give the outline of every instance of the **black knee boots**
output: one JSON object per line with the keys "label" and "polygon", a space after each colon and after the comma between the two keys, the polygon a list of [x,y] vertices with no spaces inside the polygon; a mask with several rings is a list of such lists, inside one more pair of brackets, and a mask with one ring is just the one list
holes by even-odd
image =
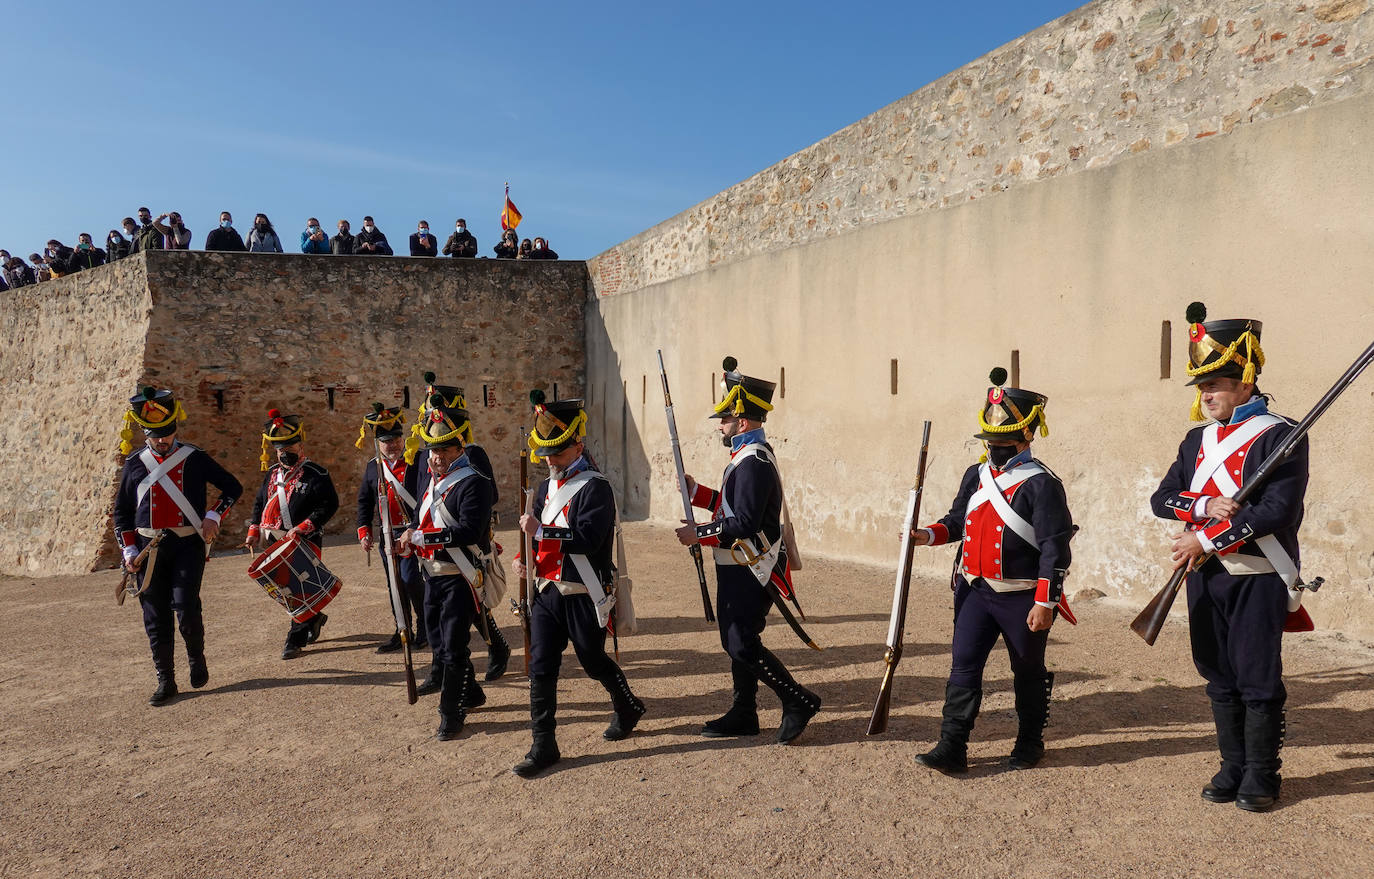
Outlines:
{"label": "black knee boots", "polygon": [[498,679],[505,673],[511,654],[511,649],[492,615],[490,610],[484,610],[490,640],[488,654],[488,663],[485,677],[485,681],[493,681]]}
{"label": "black knee boots", "polygon": [[945,773],[962,773],[967,771],[967,743],[980,707],[983,693],[981,689],[972,689],[947,683],[939,741],[932,750],[915,758],[917,762]]}
{"label": "black knee boots", "polygon": [[440,723],[435,736],[440,741],[448,741],[458,738],[464,725],[467,709],[468,690],[476,684],[471,662],[460,665],[449,665],[444,668],[443,679],[438,708]]}
{"label": "black knee boots", "polygon": [[514,766],[512,771],[523,778],[532,778],[559,761],[561,757],[555,737],[557,696],[557,675],[537,675],[530,678],[530,702],[532,746],[525,758]]}
{"label": "black knee boots", "polygon": [[753,666],[753,671],[757,679],[774,690],[782,704],[783,714],[777,737],[779,743],[786,744],[796,739],[819,710],[821,703],[820,697],[798,684],[778,658],[765,648],[761,648],[759,658]]}
{"label": "black knee boots", "polygon": [[1247,811],[1262,812],[1273,808],[1279,798],[1281,779],[1278,771],[1282,763],[1279,753],[1286,734],[1284,708],[1268,706],[1260,708],[1248,703],[1245,707],[1244,742],[1245,760],[1244,772],[1235,797],[1236,807]]}
{"label": "black knee boots", "polygon": [[618,669],[613,676],[600,681],[611,697],[615,716],[603,734],[603,738],[610,741],[617,741],[625,739],[635,727],[646,710],[643,702],[634,695],[622,671]]}
{"label": "black knee boots", "polygon": [[1015,744],[1006,764],[1009,769],[1018,770],[1031,768],[1040,761],[1044,753],[1043,732],[1048,722],[1050,696],[1053,688],[1054,673],[1048,672],[1043,675],[1017,677],[1014,682],[1015,704],[1018,720],[1018,732]]}
{"label": "black knee boots", "polygon": [[1217,742],[1221,757],[1221,765],[1219,770],[1202,790],[1201,796],[1204,800],[1215,803],[1229,803],[1234,801],[1244,772],[1246,758],[1245,737],[1245,705],[1241,702],[1223,702],[1213,701],[1211,705],[1216,731]]}
{"label": "black knee boots", "polygon": [[760,732],[757,711],[757,699],[758,679],[746,664],[732,659],[731,669],[733,684],[733,700],[730,708],[722,717],[706,722],[700,734],[705,737],[755,736]]}

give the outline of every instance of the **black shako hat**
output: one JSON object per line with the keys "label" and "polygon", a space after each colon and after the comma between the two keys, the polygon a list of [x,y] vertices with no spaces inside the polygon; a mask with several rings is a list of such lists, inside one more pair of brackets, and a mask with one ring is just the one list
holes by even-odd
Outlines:
{"label": "black shako hat", "polygon": [[529,395],[535,418],[534,428],[530,431],[527,441],[532,462],[558,453],[585,437],[587,418],[582,399],[570,399],[547,402],[545,391],[535,388]]}
{"label": "black shako hat", "polygon": [[722,365],[724,372],[722,379],[725,387],[725,396],[708,417],[715,419],[731,417],[744,417],[762,422],[766,421],[767,413],[775,407],[770,403],[777,384],[745,375],[738,371],[738,361],[732,356],[725,356]]}
{"label": "black shako hat", "polygon": [[1254,383],[1264,364],[1264,356],[1260,346],[1262,324],[1259,320],[1241,319],[1230,319],[1207,321],[1207,309],[1202,302],[1193,302],[1187,307],[1186,318],[1189,324],[1189,361],[1185,369],[1190,378],[1189,387],[1212,378],[1234,378],[1249,383]]}
{"label": "black shako hat", "polygon": [[979,414],[980,432],[974,437],[992,443],[1005,443],[1017,441],[1032,442],[1037,428],[1042,436],[1048,436],[1048,429],[1044,409],[1048,399],[1045,395],[1024,389],[1004,386],[1009,374],[1003,367],[995,367],[989,375],[992,386],[988,388],[984,404]]}
{"label": "black shako hat", "polygon": [[129,399],[129,408],[124,415],[124,426],[120,433],[122,454],[127,456],[132,451],[133,437],[132,425],[138,424],[148,437],[164,437],[177,431],[179,422],[185,420],[187,414],[171,390],[146,385],[141,387],[137,393]]}
{"label": "black shako hat", "polygon": [[385,407],[381,402],[374,402],[370,413],[364,416],[359,431],[359,436],[354,446],[362,450],[366,442],[368,428],[371,427],[373,435],[378,441],[399,438],[404,432],[404,409],[400,407]]}

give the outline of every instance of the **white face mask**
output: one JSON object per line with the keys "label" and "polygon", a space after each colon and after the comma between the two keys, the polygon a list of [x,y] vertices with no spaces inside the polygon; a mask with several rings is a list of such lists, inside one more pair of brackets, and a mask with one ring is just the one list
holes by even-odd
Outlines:
{"label": "white face mask", "polygon": [[364,226],[364,230],[368,232],[372,232],[374,227],[370,224],[365,224]]}
{"label": "white face mask", "polygon": [[466,231],[465,226],[460,225],[455,227],[457,233],[462,233]]}

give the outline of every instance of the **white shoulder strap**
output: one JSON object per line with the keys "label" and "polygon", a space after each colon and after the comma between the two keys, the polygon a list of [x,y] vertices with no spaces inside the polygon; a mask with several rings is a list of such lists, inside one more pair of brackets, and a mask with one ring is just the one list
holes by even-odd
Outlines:
{"label": "white shoulder strap", "polygon": [[1202,443],[1203,459],[1196,469],[1190,485],[1190,492],[1201,492],[1209,480],[1216,476],[1215,482],[1225,497],[1230,497],[1239,490],[1239,486],[1226,470],[1226,461],[1238,451],[1246,446],[1271,427],[1285,422],[1277,416],[1266,413],[1250,418],[1224,440],[1218,440],[1220,425],[1216,423],[1210,424],[1203,429]]}

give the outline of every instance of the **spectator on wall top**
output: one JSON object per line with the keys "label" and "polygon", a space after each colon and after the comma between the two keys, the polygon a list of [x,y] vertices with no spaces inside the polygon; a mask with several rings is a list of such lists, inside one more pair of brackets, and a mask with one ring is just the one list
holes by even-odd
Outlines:
{"label": "spectator on wall top", "polygon": [[393,252],[384,234],[375,224],[371,216],[365,216],[363,220],[363,228],[355,237],[353,253],[360,255],[392,255]]}
{"label": "spectator on wall top", "polygon": [[447,256],[469,258],[476,257],[478,250],[477,239],[468,231],[465,219],[460,218],[455,221],[455,231],[448,238],[443,248],[443,254]]}
{"label": "spectator on wall top", "polygon": [[35,283],[40,283],[46,281],[51,280],[53,276],[50,268],[46,261],[45,257],[37,253],[30,253],[29,260],[33,267],[33,272],[35,279]]}
{"label": "spectator on wall top", "polygon": [[[163,237],[165,249],[180,250],[190,250],[192,235],[191,231],[184,226],[181,216],[178,212],[173,211],[159,215],[153,222],[153,225]],[[165,220],[169,222],[165,225],[160,221]]]}
{"label": "spectator on wall top", "polygon": [[340,219],[337,224],[338,233],[330,241],[331,252],[336,255],[351,255],[354,251],[355,238],[350,232],[350,223],[345,219]]}
{"label": "spectator on wall top", "polygon": [[558,260],[558,254],[549,247],[544,239],[537,236],[534,240],[532,249],[526,258],[540,260]]}
{"label": "spectator on wall top", "polygon": [[307,221],[305,230],[301,233],[300,246],[301,252],[307,254],[330,254],[330,246],[329,237],[323,231],[317,218],[311,217]]}
{"label": "spectator on wall top", "polygon": [[164,245],[163,236],[153,224],[150,210],[146,207],[140,207],[137,212],[139,224],[133,237],[134,243],[134,252],[163,249]]}
{"label": "spectator on wall top", "polygon": [[107,237],[106,246],[107,262],[113,262],[129,255],[132,251],[132,242],[124,237],[117,229],[111,229]]}
{"label": "spectator on wall top", "polygon": [[77,270],[71,265],[71,259],[74,253],[73,249],[64,245],[58,239],[50,239],[47,243],[45,253],[45,261],[53,277],[61,277]]}
{"label": "spectator on wall top", "polygon": [[222,211],[219,216],[219,225],[206,236],[205,251],[234,252],[246,252],[246,246],[239,232],[234,228],[231,214],[227,211]]}
{"label": "spectator on wall top", "polygon": [[519,259],[528,259],[532,250],[532,243],[530,239],[526,238],[521,241],[516,258]]}
{"label": "spectator on wall top", "polygon": [[11,289],[34,284],[37,280],[34,269],[27,265],[21,257],[15,256],[9,258],[6,268],[6,279],[9,283]]}
{"label": "spectator on wall top", "polygon": [[280,241],[268,217],[261,212],[255,215],[254,228],[250,231],[246,244],[249,252],[269,252],[282,253],[283,251]]}
{"label": "spectator on wall top", "polygon": [[493,249],[498,259],[512,259],[516,258],[519,250],[518,237],[513,229],[507,229],[503,232],[501,240]]}
{"label": "spectator on wall top", "polygon": [[436,257],[438,253],[437,239],[431,234],[428,222],[421,219],[417,225],[417,232],[409,235],[409,248],[411,257]]}
{"label": "spectator on wall top", "polygon": [[104,265],[107,260],[105,251],[94,246],[91,234],[83,232],[79,234],[77,246],[69,260],[69,265],[73,271],[85,270]]}

